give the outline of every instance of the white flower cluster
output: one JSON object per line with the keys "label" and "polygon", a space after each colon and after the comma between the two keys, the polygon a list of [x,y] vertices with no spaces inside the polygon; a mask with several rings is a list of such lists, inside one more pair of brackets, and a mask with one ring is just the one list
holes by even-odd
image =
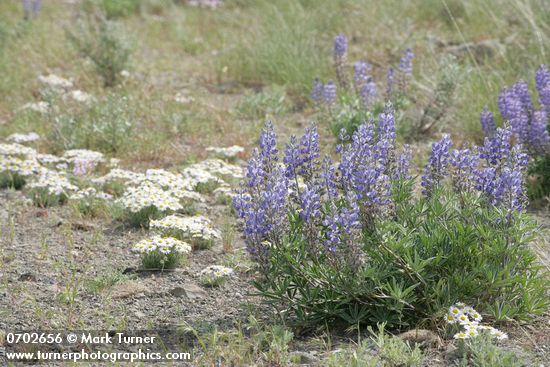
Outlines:
{"label": "white flower cluster", "polygon": [[118,201],[122,205],[127,209],[134,213],[137,213],[143,209],[152,206],[156,207],[159,211],[165,211],[170,210],[175,211],[183,208],[178,199],[171,195],[156,184],[143,182],[144,183],[136,187],[130,187]]}
{"label": "white flower cluster", "polygon": [[77,191],[79,188],[72,184],[67,178],[67,177],[55,171],[43,169],[35,181],[30,183],[28,187],[32,189],[45,189],[49,194],[54,195],[59,195],[66,194],[71,191]]}
{"label": "white flower cluster", "polygon": [[72,90],[64,95],[63,98],[65,100],[71,100],[80,103],[88,104],[93,102],[95,99],[93,96],[83,91],[79,90]]}
{"label": "white flower cluster", "polygon": [[166,255],[173,252],[181,254],[186,254],[190,253],[192,249],[190,245],[182,241],[169,237],[165,238],[158,236],[154,236],[154,237],[147,239],[142,240],[133,246],[132,251],[143,254],[147,254],[155,252]]}
{"label": "white flower cluster", "polygon": [[214,193],[216,197],[220,197],[225,196],[232,198],[234,195],[235,197],[235,192],[230,186],[226,185],[225,185],[215,189],[213,192]]}
{"label": "white flower cluster", "polygon": [[244,152],[244,148],[240,146],[236,145],[228,147],[215,147],[211,146],[206,148],[206,151],[215,153],[217,155],[227,158],[234,158],[238,154]]}
{"label": "white flower cluster", "polygon": [[463,303],[458,303],[455,305],[450,307],[446,316],[446,320],[448,324],[458,324],[463,330],[458,332],[454,336],[455,339],[469,339],[477,336],[483,332],[488,333],[499,340],[503,340],[508,338],[507,334],[493,327],[479,324],[482,319],[482,317],[476,310],[469,306],[467,306]]}
{"label": "white flower cluster", "polygon": [[94,164],[98,164],[104,161],[104,157],[102,153],[94,151],[83,149],[72,149],[74,150],[69,150],[64,153],[63,157],[69,162],[73,163],[76,161],[84,161],[93,162]]}
{"label": "white flower cluster", "polygon": [[35,158],[39,161],[44,164],[55,164],[62,163],[66,162],[64,158],[56,156],[57,155],[47,154],[36,154]]}
{"label": "white flower cluster", "polygon": [[4,156],[0,155],[0,173],[6,172],[12,174],[16,174],[24,177],[31,176],[38,173],[43,169],[38,162],[32,159],[28,159],[24,160],[14,157],[8,156]]}
{"label": "white flower cluster", "polygon": [[91,198],[95,198],[103,200],[108,201],[112,200],[113,198],[111,195],[100,191],[98,192],[95,188],[91,187],[88,187],[88,188],[80,190],[70,196],[69,199],[74,200],[82,200]]}
{"label": "white flower cluster", "polygon": [[123,169],[115,168],[105,175],[101,177],[93,179],[92,182],[96,184],[103,185],[115,181],[121,181],[142,182],[143,174]]}
{"label": "white flower cluster", "polygon": [[199,274],[199,278],[203,284],[209,286],[213,286],[220,285],[233,275],[234,272],[233,269],[219,265],[211,265],[202,270]]}
{"label": "white flower cluster", "polygon": [[38,78],[39,81],[47,87],[56,90],[64,90],[69,89],[73,87],[73,83],[71,81],[61,77],[54,74],[50,74],[46,76],[40,75]]}
{"label": "white flower cluster", "polygon": [[204,171],[215,175],[230,176],[236,178],[244,178],[244,170],[240,167],[236,165],[228,163],[220,159],[208,159],[192,165],[188,167],[183,171],[189,170]]}
{"label": "white flower cluster", "polygon": [[187,216],[171,215],[159,220],[152,220],[150,223],[150,228],[160,230],[181,232],[183,237],[190,240],[196,239],[210,241],[221,238],[220,234],[213,226],[209,219],[201,215],[193,216]]}
{"label": "white flower cluster", "polygon": [[0,143],[0,155],[15,156],[24,156],[29,158],[34,157],[37,153],[35,149],[21,145],[16,143],[6,144]]}
{"label": "white flower cluster", "polygon": [[148,169],[145,174],[146,175],[141,175],[138,179],[131,182],[138,185],[145,181],[151,182],[156,184],[166,189],[174,188],[178,188],[183,189],[192,190],[192,187],[188,181],[184,180],[181,176],[165,170],[161,169]]}
{"label": "white flower cluster", "polygon": [[47,102],[43,101],[38,101],[40,102],[30,102],[25,104],[19,108],[19,111],[29,110],[43,114],[45,114],[49,112],[50,106]]}
{"label": "white flower cluster", "polygon": [[194,189],[198,184],[203,183],[205,184],[211,182],[219,183],[224,182],[216,176],[209,172],[201,168],[197,168],[194,164],[193,166],[187,167],[182,170],[182,175],[185,180],[191,184]]}
{"label": "white flower cluster", "polygon": [[33,132],[30,132],[26,134],[16,133],[12,134],[7,137],[6,140],[9,141],[21,144],[22,143],[27,143],[36,141],[40,139],[40,137],[37,133]]}

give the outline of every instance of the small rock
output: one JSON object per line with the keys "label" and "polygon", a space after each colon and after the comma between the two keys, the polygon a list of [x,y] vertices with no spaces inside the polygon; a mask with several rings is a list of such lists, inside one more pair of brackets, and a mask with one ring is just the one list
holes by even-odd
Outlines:
{"label": "small rock", "polygon": [[135,281],[130,281],[118,284],[106,290],[104,293],[108,294],[114,299],[120,299],[138,295],[144,295],[148,289],[142,284]]}
{"label": "small rock", "polygon": [[429,330],[423,329],[415,329],[402,333],[396,336],[402,339],[402,340],[410,342],[414,344],[422,344],[430,346],[439,346],[442,344],[441,340],[438,335],[433,332]]}
{"label": "small rock", "polygon": [[298,364],[305,365],[318,365],[320,361],[319,360],[319,359],[314,356],[310,353],[302,351],[294,351],[289,354],[291,361]]}
{"label": "small rock", "polygon": [[169,293],[173,296],[176,297],[186,297],[187,295],[185,289],[181,287],[176,287],[169,291]]}
{"label": "small rock", "polygon": [[89,231],[97,229],[97,226],[92,223],[87,223],[83,221],[75,221],[71,223],[71,227],[75,230]]}
{"label": "small rock", "polygon": [[34,282],[36,281],[36,277],[33,274],[29,273],[24,273],[20,275],[19,280],[20,281],[29,281]]}
{"label": "small rock", "polygon": [[190,300],[199,299],[203,298],[207,296],[207,292],[199,286],[195,284],[191,283],[187,283],[181,287],[177,287],[171,290],[169,293],[176,297],[185,297]]}
{"label": "small rock", "polygon": [[135,311],[134,314],[137,318],[142,318],[146,317],[146,314],[140,311]]}
{"label": "small rock", "polygon": [[490,58],[498,54],[502,54],[504,51],[504,46],[497,40],[484,40],[477,43],[466,43],[454,46],[447,47],[445,51],[454,55],[460,58],[464,57],[468,55],[472,55],[478,62],[483,62],[485,59]]}

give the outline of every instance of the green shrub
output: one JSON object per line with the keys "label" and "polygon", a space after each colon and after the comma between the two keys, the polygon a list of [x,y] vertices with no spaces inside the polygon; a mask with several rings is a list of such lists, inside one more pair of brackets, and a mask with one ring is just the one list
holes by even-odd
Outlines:
{"label": "green shrub", "polygon": [[92,61],[98,74],[102,77],[105,87],[111,87],[117,85],[121,77],[121,72],[127,68],[130,54],[130,47],[124,31],[119,24],[104,19],[100,16],[93,17],[89,16],[80,20],[75,28],[67,31],[69,40],[80,54]]}
{"label": "green shrub", "polygon": [[134,14],[138,12],[140,8],[141,0],[101,0],[101,5],[108,19],[124,17]]}
{"label": "green shrub", "polygon": [[257,93],[247,94],[242,97],[237,108],[240,114],[247,118],[257,119],[258,118],[265,118],[269,115],[275,115],[279,116],[287,112],[289,109],[285,91],[281,88],[269,88],[271,89],[261,91]]}
{"label": "green shrub", "polygon": [[73,114],[60,114],[53,119],[52,139],[52,143],[56,145],[59,150],[82,148],[106,152],[117,153],[124,149],[129,143],[134,125],[129,110],[128,100],[125,96],[121,96],[114,94],[108,94],[104,99],[94,106],[83,111],[77,112]]}

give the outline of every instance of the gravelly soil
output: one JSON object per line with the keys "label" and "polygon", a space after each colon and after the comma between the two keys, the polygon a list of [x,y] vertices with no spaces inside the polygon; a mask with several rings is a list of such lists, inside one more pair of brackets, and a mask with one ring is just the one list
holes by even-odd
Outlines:
{"label": "gravelly soil", "polygon": [[[210,250],[195,251],[184,268],[168,272],[139,272],[139,257],[129,250],[132,244],[148,235],[147,231],[125,228],[119,224],[101,219],[77,218],[68,206],[43,209],[30,205],[22,193],[4,190],[0,194],[0,227],[1,231],[0,264],[0,331],[40,329],[46,330],[79,329],[95,330],[108,329],[155,329],[160,326],[173,327],[187,323],[196,327],[214,327],[229,328],[249,316],[249,304],[258,305],[258,300],[252,296],[251,275],[241,270],[222,288],[206,288],[199,285],[197,274],[206,266],[221,263],[228,258],[219,242]],[[547,314],[526,325],[510,325],[503,328],[511,336],[505,345],[527,360],[529,365],[538,366],[550,361],[550,314]],[[449,366],[454,352],[452,343],[444,342],[439,348],[428,351],[427,366]],[[95,278],[114,270],[119,270],[127,274],[122,282],[98,291],[90,285]],[[327,352],[311,346],[308,337],[297,336],[290,349],[326,356]],[[213,221],[219,223],[227,216],[227,207],[211,204],[203,209]],[[546,209],[532,211],[545,232],[550,229],[550,212]],[[550,252],[547,241],[535,245],[544,266],[549,267]],[[337,347],[345,347],[347,338],[335,335],[333,340]],[[234,245],[241,252],[242,241],[236,237]]]}
{"label": "gravelly soil", "polygon": [[[168,272],[139,272],[139,257],[130,251],[132,244],[147,236],[147,231],[120,228],[101,220],[80,220],[74,217],[68,207],[41,209],[28,204],[19,192],[0,191],[0,200],[3,204],[0,211],[3,265],[0,269],[0,278],[4,286],[0,294],[0,329],[7,330],[20,329],[102,329],[123,325],[129,329],[200,322],[221,325],[239,320],[244,313],[241,304],[251,301],[248,274],[240,273],[221,288],[205,288],[199,285],[197,274],[206,266],[221,263],[225,256],[219,243],[209,250],[195,251],[184,268]],[[93,279],[116,269],[128,274],[128,279],[105,290],[97,292],[89,285]],[[73,302],[66,300],[73,290],[76,291]]]}

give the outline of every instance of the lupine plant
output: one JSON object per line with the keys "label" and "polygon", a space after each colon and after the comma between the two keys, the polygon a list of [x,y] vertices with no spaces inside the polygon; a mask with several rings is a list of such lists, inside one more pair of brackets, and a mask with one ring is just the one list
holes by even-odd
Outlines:
{"label": "lupine plant", "polygon": [[313,83],[310,96],[316,106],[322,113],[322,118],[329,120],[334,134],[338,135],[343,127],[351,134],[360,124],[383,111],[385,101],[391,101],[394,106],[397,120],[407,120],[407,123],[402,124],[408,136],[413,137],[428,133],[446,114],[457,83],[457,67],[453,60],[443,59],[444,66],[429,101],[419,110],[419,116],[409,112],[405,117],[406,110],[413,105],[421,105],[411,97],[410,87],[413,76],[413,66],[414,54],[411,48],[407,48],[403,53],[398,64],[387,68],[385,85],[383,89],[373,76],[374,72],[372,65],[363,60],[357,61],[350,67],[347,56],[348,48],[348,41],[345,35],[339,35],[334,39],[333,57],[336,82],[329,80],[325,83],[316,77]]}
{"label": "lupine plant", "polygon": [[[541,197],[550,193],[550,140],[548,118],[550,111],[550,71],[546,65],[542,65],[536,70],[535,83],[538,96],[538,103],[534,103],[531,97],[527,83],[521,80],[510,87],[504,88],[498,98],[498,106],[503,122],[510,124],[516,146],[531,157],[531,163],[529,167],[529,191],[532,197]],[[486,139],[491,139],[497,131],[494,115],[487,108],[482,111],[480,118],[481,126]]]}
{"label": "lupine plant", "polygon": [[311,92],[311,97],[316,106],[329,116],[332,121],[333,132],[337,135],[343,127],[350,133],[354,131],[360,123],[366,120],[369,111],[381,111],[383,107],[382,99],[391,100],[398,107],[402,107],[406,102],[406,91],[413,72],[412,63],[414,55],[411,49],[406,49],[397,68],[389,67],[387,71],[386,89],[380,92],[377,85],[372,76],[372,65],[364,61],[358,61],[353,64],[353,75],[351,79],[347,55],[348,51],[348,41],[345,35],[341,34],[334,39],[333,54],[334,69],[336,76],[336,84],[332,79],[323,84],[317,77],[314,81]]}
{"label": "lupine plant", "polygon": [[[407,327],[436,315],[442,307],[464,300],[500,318],[524,318],[540,313],[547,304],[543,285],[546,280],[535,264],[535,258],[528,245],[536,236],[536,226],[524,215],[525,197],[523,176],[527,157],[517,148],[510,148],[510,127],[497,129],[493,138],[486,140],[484,146],[455,150],[448,135],[435,144],[421,178],[422,190],[415,190],[415,179],[409,171],[410,148],[397,149],[394,111],[389,104],[376,119],[360,125],[351,137],[342,134],[342,144],[337,147],[338,162],[334,163],[329,156],[321,156],[316,126],[308,127],[301,139],[292,137],[280,155],[272,123],[267,123],[260,136],[259,147],[248,162],[247,176],[234,200],[235,209],[242,222],[247,248],[261,271],[254,285],[270,304],[301,325],[315,325],[335,321],[351,324],[386,322],[392,327]],[[505,315],[501,312],[503,303],[507,305]]]}

